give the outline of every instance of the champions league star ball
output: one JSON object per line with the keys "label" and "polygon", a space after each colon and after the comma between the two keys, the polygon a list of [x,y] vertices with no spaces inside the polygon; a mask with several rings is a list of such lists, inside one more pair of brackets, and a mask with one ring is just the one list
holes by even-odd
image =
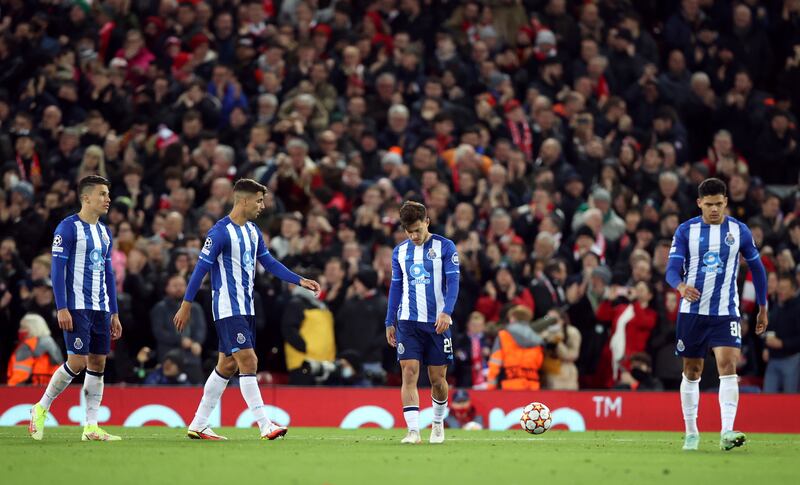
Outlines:
{"label": "champions league star ball", "polygon": [[551,427],[552,421],[550,410],[546,405],[538,402],[533,402],[526,406],[523,410],[520,420],[520,424],[522,429],[531,434],[538,435],[543,433]]}

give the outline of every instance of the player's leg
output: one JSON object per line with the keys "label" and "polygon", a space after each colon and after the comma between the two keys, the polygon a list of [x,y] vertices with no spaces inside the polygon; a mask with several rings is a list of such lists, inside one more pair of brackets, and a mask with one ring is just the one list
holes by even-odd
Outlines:
{"label": "player's leg", "polygon": [[258,362],[254,349],[255,321],[254,317],[233,317],[227,326],[227,337],[232,346],[231,352],[239,369],[239,380],[241,393],[249,409],[257,421],[262,439],[273,440],[286,435],[287,428],[275,425],[267,416],[256,375]]}
{"label": "player's leg", "polygon": [[428,367],[428,373],[431,384],[431,392],[433,411],[433,415],[432,430],[430,438],[430,443],[443,443],[445,438],[443,421],[448,407],[448,384],[446,378],[447,365],[432,365]]}
{"label": "player's leg", "polygon": [[703,369],[704,361],[707,348],[704,322],[696,315],[683,313],[679,313],[676,328],[676,349],[678,354],[683,360],[682,380],[680,386],[681,406],[685,424],[685,441],[682,449],[691,451],[699,449],[699,432],[697,426],[697,420],[700,396],[699,384]]}
{"label": "player's leg", "polygon": [[92,321],[88,345],[89,351],[83,389],[86,406],[86,423],[82,437],[82,441],[115,441],[122,440],[119,436],[112,435],[98,426],[97,415],[101,404],[104,386],[104,373],[107,357],[110,351],[111,339],[111,314],[107,312],[90,311]]}
{"label": "player's leg", "polygon": [[719,402],[722,421],[720,447],[726,451],[745,444],[746,438],[744,434],[733,430],[735,418],[737,413],[739,396],[738,379],[736,372],[736,366],[740,356],[740,349],[736,347],[723,347],[713,347],[716,359],[720,382],[719,387]]}
{"label": "player's leg", "polygon": [[428,335],[424,356],[424,361],[428,366],[428,373],[431,384],[431,393],[433,412],[432,432],[430,438],[430,443],[443,443],[445,439],[443,420],[447,410],[448,386],[446,378],[447,365],[452,361],[452,342],[451,333],[449,329],[442,334],[437,334],[433,328],[426,328]]}
{"label": "player's leg", "polygon": [[211,428],[208,423],[210,416],[220,401],[221,397],[227,386],[230,378],[237,370],[237,365],[235,360],[231,355],[227,355],[221,350],[218,355],[218,361],[216,366],[209,376],[204,386],[203,395],[199,404],[193,420],[190,424],[187,432],[187,436],[192,439],[225,440],[226,438],[215,433]]}
{"label": "player's leg", "polygon": [[64,331],[64,338],[68,354],[67,361],[54,372],[42,397],[31,409],[31,417],[29,425],[29,433],[33,439],[39,440],[43,439],[44,426],[47,415],[53,402],[87,366],[87,360],[90,323],[83,311],[70,311],[73,323],[73,331]]}
{"label": "player's leg", "polygon": [[418,335],[417,328],[420,324],[416,322],[398,321],[396,334],[398,359],[400,363],[402,375],[401,397],[404,417],[407,425],[408,432],[401,442],[415,444],[421,442],[419,431],[419,397],[417,385],[419,376],[420,365],[423,355],[424,335]]}

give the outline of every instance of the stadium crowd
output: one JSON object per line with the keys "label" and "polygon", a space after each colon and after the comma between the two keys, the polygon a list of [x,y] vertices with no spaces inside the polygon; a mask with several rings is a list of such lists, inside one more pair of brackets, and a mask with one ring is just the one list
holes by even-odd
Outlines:
{"label": "stadium crowd", "polygon": [[545,388],[677,389],[682,367],[674,352],[678,295],[663,281],[672,236],[679,223],[699,213],[695,202],[697,183],[712,175],[728,182],[730,214],[750,225],[769,275],[770,331],[763,340],[751,331],[756,297],[745,265],[738,274],[743,310],[741,380],[753,390],[797,392],[800,375],[800,222],[798,122],[800,107],[800,0],[465,0],[0,0],[0,364],[11,383],[33,382],[64,356],[50,279],[50,245],[57,222],[77,209],[76,180],[90,173],[111,179],[113,203],[106,219],[115,239],[113,258],[124,338],[114,344],[105,382],[164,384],[200,383],[217,358],[208,282],[194,306],[191,325],[180,335],[171,324],[208,229],[231,208],[234,180],[247,176],[268,185],[267,208],[257,221],[275,258],[324,285],[319,299],[261,272],[256,282],[257,349],[265,381],[349,385],[398,384],[398,366],[383,329],[393,246],[406,238],[398,222],[398,207],[406,198],[426,203],[432,231],[454,240],[460,254],[461,286],[453,321],[455,360],[451,373],[458,387],[490,388],[501,371],[490,365],[495,335],[508,324],[540,322],[531,380]]}

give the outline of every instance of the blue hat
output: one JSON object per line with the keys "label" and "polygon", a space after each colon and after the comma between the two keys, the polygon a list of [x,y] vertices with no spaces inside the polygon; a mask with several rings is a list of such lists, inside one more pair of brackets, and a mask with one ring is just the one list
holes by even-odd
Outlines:
{"label": "blue hat", "polygon": [[454,393],[452,401],[455,403],[459,403],[469,401],[470,399],[469,393],[465,390],[463,389],[459,389]]}

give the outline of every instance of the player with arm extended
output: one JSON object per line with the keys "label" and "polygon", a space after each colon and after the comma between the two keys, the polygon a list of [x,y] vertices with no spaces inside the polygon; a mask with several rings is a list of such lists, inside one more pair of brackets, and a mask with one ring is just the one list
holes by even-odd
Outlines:
{"label": "player with arm extended", "polygon": [[739,395],[736,367],[740,355],[741,335],[737,274],[739,266],[739,254],[743,255],[752,273],[759,309],[755,331],[757,335],[764,333],[768,325],[766,292],[767,284],[766,274],[750,230],[745,224],[725,214],[727,203],[727,189],[724,181],[710,177],[699,185],[697,203],[703,214],[681,224],[675,232],[666,273],[666,281],[681,294],[676,333],[676,351],[683,359],[683,374],[680,389],[682,409],[686,428],[684,450],[697,450],[699,443],[697,416],[700,396],[699,383],[703,369],[704,359],[709,347],[714,351],[719,375],[719,399],[722,423],[720,448],[727,451],[744,444],[746,438],[744,434],[733,430]]}
{"label": "player with arm extended", "polygon": [[116,441],[122,438],[110,434],[98,427],[97,416],[103,392],[103,375],[111,341],[120,338],[122,329],[118,314],[114,271],[111,264],[112,240],[110,230],[98,219],[108,212],[110,204],[110,182],[103,177],[92,175],[80,179],[78,186],[81,208],[79,212],[66,218],[57,226],[51,248],[52,257],[51,272],[59,327],[63,330],[68,355],[67,362],[55,371],[40,401],[32,407],[29,433],[35,441],[43,438],[45,420],[51,405],[58,395],[86,368],[83,391],[86,398],[86,422],[82,436],[82,441]]}
{"label": "player with arm extended", "polygon": [[386,334],[389,345],[396,348],[402,371],[401,395],[408,432],[402,443],[420,443],[419,422],[419,398],[417,386],[421,362],[426,364],[431,384],[432,401],[434,413],[430,443],[444,443],[443,419],[447,409],[448,387],[446,376],[447,365],[453,360],[452,341],[450,327],[452,323],[451,316],[458,296],[460,272],[458,255],[453,242],[441,236],[430,233],[428,229],[430,223],[425,206],[418,202],[404,202],[400,210],[400,219],[408,239],[394,248],[392,260],[392,275],[386,320]]}
{"label": "player with arm extended", "polygon": [[253,295],[256,260],[267,270],[282,280],[305,288],[318,294],[321,286],[315,281],[300,277],[275,260],[266,247],[261,231],[251,220],[256,218],[264,208],[265,187],[252,179],[240,179],[234,186],[234,205],[229,215],[217,222],[209,232],[186,290],[184,300],[174,318],[174,323],[179,333],[189,322],[192,302],[207,272],[211,271],[212,313],[219,341],[218,363],[206,382],[203,395],[194,418],[188,428],[187,437],[194,439],[220,440],[225,438],[216,434],[209,426],[209,417],[218,403],[232,375],[238,370],[241,394],[258,423],[262,439],[272,440],[285,435],[288,429],[272,423],[266,414],[256,377],[257,359],[255,352],[255,309]]}

